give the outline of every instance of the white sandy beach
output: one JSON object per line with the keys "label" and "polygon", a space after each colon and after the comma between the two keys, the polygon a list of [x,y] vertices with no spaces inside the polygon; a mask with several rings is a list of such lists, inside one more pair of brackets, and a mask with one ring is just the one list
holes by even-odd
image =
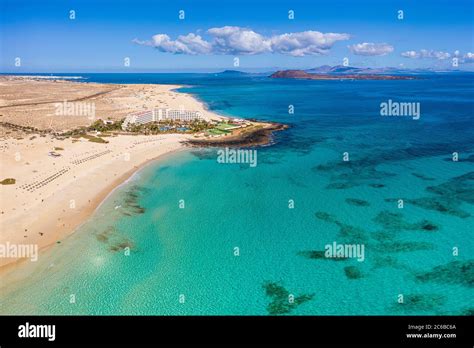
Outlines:
{"label": "white sandy beach", "polygon": [[[149,161],[183,148],[182,142],[187,136],[176,134],[151,136],[133,136],[124,135],[108,138],[109,144],[92,143],[83,138],[73,144],[72,139],[61,140],[39,137],[32,140],[20,140],[10,139],[2,141],[2,151],[0,155],[2,165],[1,178],[15,178],[15,185],[0,185],[0,222],[1,234],[0,243],[8,242],[18,244],[37,244],[40,250],[59,241],[70,233],[87,218],[107,195],[118,185],[124,181],[135,171]],[[61,157],[55,158],[47,155],[55,147],[62,147]],[[0,265],[4,265],[15,260],[6,258],[0,258]],[[20,153],[20,158],[15,156]]]}
{"label": "white sandy beach", "polygon": [[[9,178],[15,178],[15,185],[0,185],[0,244],[36,244],[40,250],[52,245],[74,231],[76,227],[87,219],[104,198],[118,185],[123,182],[142,166],[152,160],[184,148],[183,141],[193,136],[184,134],[140,135],[119,135],[105,138],[108,144],[92,142],[85,138],[68,138],[61,140],[48,135],[18,133],[2,127],[0,150],[0,181]],[[78,83],[66,81],[36,81],[3,77],[0,82],[1,110],[0,121],[22,125],[32,125],[40,129],[47,129],[51,123],[58,129],[63,130],[92,123],[87,117],[64,117],[54,115],[54,103],[64,100],[90,100],[96,104],[96,118],[117,120],[123,118],[127,113],[154,107],[182,108],[200,111],[206,119],[223,118],[205,109],[204,105],[189,95],[171,91],[180,86],[170,85],[115,85]],[[0,266],[11,264],[19,259],[0,258]],[[62,156],[56,157],[48,155],[52,150]]]}

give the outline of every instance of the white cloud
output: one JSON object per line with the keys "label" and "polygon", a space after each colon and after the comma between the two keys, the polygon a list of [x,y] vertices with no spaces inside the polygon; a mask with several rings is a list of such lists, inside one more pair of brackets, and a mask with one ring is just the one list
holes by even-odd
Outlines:
{"label": "white cloud", "polygon": [[171,40],[169,36],[165,34],[160,34],[154,35],[151,41],[145,41],[134,39],[133,42],[140,45],[152,46],[161,51],[176,54],[221,54],[244,55],[251,55],[267,53],[277,53],[295,56],[317,55],[326,54],[337,41],[348,40],[350,36],[344,33],[323,33],[316,31],[309,31],[283,34],[266,37],[250,29],[233,26],[226,26],[218,28],[211,28],[206,33],[211,37],[211,41],[204,40],[201,36],[191,33],[185,36],[180,36],[175,40]]}
{"label": "white cloud", "polygon": [[407,58],[419,58],[419,53],[415,51],[411,50],[413,51],[409,51],[403,52],[402,51],[401,56]]}
{"label": "white cloud", "polygon": [[351,37],[347,34],[341,33],[323,33],[316,31],[307,31],[295,33],[285,34],[274,36],[270,39],[272,51],[276,53],[288,54],[294,56],[316,55],[327,54],[336,41],[347,40]]}
{"label": "white cloud", "polygon": [[468,63],[474,62],[474,53],[470,52],[467,52],[463,57],[464,61]]}
{"label": "white cloud", "polygon": [[187,54],[192,55],[209,53],[211,49],[211,45],[207,42],[201,38],[201,36],[191,33],[185,36],[180,36],[175,40],[171,40],[169,36],[165,34],[158,34],[153,36],[151,45],[157,49],[163,52],[167,52],[177,54]]}
{"label": "white cloud", "polygon": [[422,58],[434,58],[439,60],[443,60],[451,57],[450,53],[441,51],[436,51],[430,50],[430,51],[421,49],[423,50],[420,51],[421,57]]}
{"label": "white cloud", "polygon": [[272,51],[271,50],[269,41],[261,35],[249,29],[231,26],[226,26],[219,28],[212,28],[207,31],[214,38],[213,47],[215,53],[232,54],[258,54]]}
{"label": "white cloud", "polygon": [[[401,56],[407,58],[429,58],[434,59],[443,60],[447,59],[451,57],[451,54],[447,52],[422,49],[419,51],[406,51],[401,53]],[[460,53],[457,51],[453,54],[456,56]]]}
{"label": "white cloud", "polygon": [[132,40],[132,42],[139,45],[152,46],[152,45],[151,41],[144,40],[140,40],[137,38],[136,38]]}
{"label": "white cloud", "polygon": [[348,46],[348,47],[353,54],[367,56],[382,56],[393,52],[394,47],[386,43],[370,43],[364,42],[366,43],[361,43]]}

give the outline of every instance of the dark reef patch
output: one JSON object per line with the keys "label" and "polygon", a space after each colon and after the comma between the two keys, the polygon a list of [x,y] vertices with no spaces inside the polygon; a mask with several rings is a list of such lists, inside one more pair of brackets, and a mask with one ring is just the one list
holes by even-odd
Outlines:
{"label": "dark reef patch", "polygon": [[[357,186],[365,184],[375,188],[384,187],[380,184],[373,181],[395,176],[397,174],[378,170],[377,166],[381,164],[386,164],[402,162],[409,160],[439,156],[446,153],[446,149],[452,147],[454,144],[444,143],[431,143],[425,145],[419,144],[399,149],[387,151],[383,149],[369,155],[359,158],[355,156],[351,156],[350,161],[345,162],[341,160],[333,161],[317,165],[312,168],[313,171],[326,173],[330,177],[333,182],[326,188],[335,189],[343,189]],[[433,179],[414,172],[413,174],[423,180],[429,180]],[[466,148],[466,144],[459,143],[460,148]],[[454,179],[457,180],[462,180],[462,176]],[[451,186],[449,190],[454,189]],[[471,195],[472,200],[474,196]]]}
{"label": "dark reef patch", "polygon": [[114,233],[115,232],[115,228],[111,226],[110,226],[105,229],[105,230],[95,234],[96,238],[99,242],[106,243],[108,242],[110,235]]}
{"label": "dark reef patch", "polygon": [[113,252],[115,252],[123,250],[126,248],[129,248],[130,250],[134,249],[134,245],[131,241],[127,240],[123,240],[121,241],[110,246],[109,245],[109,250]]}
{"label": "dark reef patch", "polygon": [[208,149],[201,149],[199,150],[194,150],[189,152],[192,154],[192,155],[200,160],[215,160],[217,159],[217,155],[216,151]]}
{"label": "dark reef patch", "polygon": [[130,188],[126,195],[124,202],[125,206],[123,211],[122,209],[122,214],[129,216],[132,215],[144,214],[146,209],[138,203],[140,195],[149,192],[149,189],[135,185]]}
{"label": "dark reef patch", "polygon": [[[321,143],[325,141],[325,139],[321,137],[316,138],[312,136],[308,137],[301,136],[302,132],[293,128],[290,128],[288,132],[278,133],[282,141],[285,145],[285,149],[287,149],[293,153],[303,156],[311,153],[314,147]],[[311,126],[310,123],[302,127],[306,128]],[[292,123],[291,127],[295,127]],[[301,121],[298,123],[301,124]]]}
{"label": "dark reef patch", "polygon": [[[456,216],[462,218],[470,217],[471,215],[465,211],[459,208],[462,203],[474,204],[474,172],[470,172],[463,175],[452,178],[441,184],[434,186],[430,186],[425,189],[435,196],[424,197],[413,199],[405,199],[405,201],[412,204],[420,207],[424,209],[437,211],[441,213]],[[385,201],[396,201],[396,199],[390,198]]]}
{"label": "dark reef patch", "polygon": [[474,316],[474,308],[467,308],[463,310],[457,315],[470,316]]}
{"label": "dark reef patch", "polygon": [[354,266],[346,266],[344,269],[345,274],[348,279],[359,279],[364,277],[365,276],[364,274],[358,267]]}
{"label": "dark reef patch", "polygon": [[432,250],[436,248],[432,243],[424,242],[414,242],[392,241],[384,241],[386,242],[381,242],[375,245],[374,244],[374,249],[379,252],[388,253],[411,252],[423,250]]}
{"label": "dark reef patch", "polygon": [[383,268],[392,268],[401,269],[405,267],[399,263],[397,259],[390,255],[381,255],[375,254],[373,258],[373,267],[374,269]]}
{"label": "dark reef patch", "polygon": [[340,222],[332,215],[328,213],[319,211],[314,214],[319,219],[328,222],[336,224],[339,228],[339,236],[345,239],[345,243],[355,243],[353,242],[361,243],[365,243],[368,241],[369,237],[368,233],[360,228]]}
{"label": "dark reef patch", "polygon": [[347,203],[354,206],[362,207],[366,207],[370,206],[370,203],[367,201],[361,199],[353,198],[346,198],[346,203]]}
{"label": "dark reef patch", "polygon": [[461,285],[470,288],[474,287],[474,259],[463,261],[453,261],[446,264],[434,267],[431,271],[420,273],[415,276],[416,280],[423,282],[432,282]]}
{"label": "dark reef patch", "polygon": [[433,178],[423,175],[425,174],[415,173],[410,173],[414,176],[422,180],[427,181],[433,181],[437,179]]}
{"label": "dark reef patch", "polygon": [[345,243],[360,243],[367,244],[369,237],[368,233],[360,228],[354,226],[341,223],[336,224],[340,227],[339,236],[344,238],[345,239]]}
{"label": "dark reef patch", "polygon": [[397,174],[377,170],[376,167],[379,164],[369,157],[364,157],[366,158],[352,160],[347,162],[341,161],[335,161],[313,167],[312,170],[316,172],[323,172],[329,175],[333,182],[326,187],[328,189],[345,189],[358,186],[365,184],[372,185],[374,180],[383,179],[394,176]]}
{"label": "dark reef patch", "polygon": [[100,232],[95,234],[97,240],[102,243],[107,244],[108,250],[114,252],[122,250],[128,247],[133,250],[134,245],[129,239],[123,239],[119,234],[115,233],[118,231],[114,227],[110,226],[104,230]]}
{"label": "dark reef patch", "polygon": [[169,165],[162,165],[158,167],[157,171],[161,173],[162,172],[169,170],[172,167]]}
{"label": "dark reef patch", "polygon": [[[386,150],[388,149],[382,149],[381,150],[361,158],[353,158],[353,156],[349,162],[336,161],[325,165],[315,167],[316,170],[325,170],[333,172],[337,172],[341,166],[343,167],[348,163],[352,167],[354,172],[362,172],[366,168],[372,169],[376,166],[383,163],[390,163],[432,157],[446,154],[446,149],[452,147],[454,143],[449,143],[435,143],[411,145],[404,148],[394,149]],[[469,145],[461,143],[456,143],[456,148],[467,149]]]}
{"label": "dark reef patch", "polygon": [[280,284],[276,282],[265,282],[263,286],[266,296],[270,298],[271,302],[267,306],[267,310],[270,315],[280,315],[287,314],[294,310],[300,305],[311,300],[314,296],[314,294],[305,294],[298,296],[294,296],[293,301],[290,301],[290,292]]}
{"label": "dark reef patch", "polygon": [[264,151],[263,149],[264,152],[261,156],[259,152],[258,163],[263,163],[273,165],[277,164],[280,165],[285,161],[285,151],[279,151],[272,147],[273,148],[271,149],[275,151]]}
{"label": "dark reef patch", "polygon": [[428,191],[440,195],[444,197],[449,197],[455,200],[459,200],[467,203],[474,204],[474,171],[460,176],[455,177],[451,179],[446,182],[436,186],[431,186],[426,189]]}
{"label": "dark reef patch", "polygon": [[331,214],[325,212],[319,211],[315,213],[316,218],[317,218],[324,221],[329,222],[336,223],[337,221],[335,217]]}
{"label": "dark reef patch", "polygon": [[[413,199],[404,199],[405,202],[409,203],[424,209],[436,211],[441,213],[458,217],[462,218],[466,218],[472,216],[464,210],[459,209],[461,202],[456,199],[451,199],[448,197],[442,197],[432,196],[430,197],[424,197]],[[389,198],[384,201],[391,202],[395,202],[399,200],[394,198],[393,198]]]}
{"label": "dark reef patch", "polygon": [[415,230],[424,231],[435,231],[439,230],[439,227],[433,223],[429,221],[424,219],[420,221],[415,223],[411,223],[404,221],[403,214],[398,212],[392,212],[385,210],[379,213],[373,220],[375,222],[381,225],[384,229],[391,230],[408,230],[417,231]]}
{"label": "dark reef patch", "polygon": [[410,312],[414,311],[418,312],[423,311],[433,311],[440,306],[442,306],[446,301],[446,297],[441,295],[435,294],[405,294],[403,299],[403,303],[397,303],[392,306],[393,310],[398,311],[405,311]]}
{"label": "dark reef patch", "polygon": [[343,257],[326,257],[325,255],[325,251],[315,250],[308,250],[306,251],[301,251],[297,253],[297,255],[302,256],[306,258],[313,259],[317,259],[335,261],[344,261],[348,259],[349,258]]}

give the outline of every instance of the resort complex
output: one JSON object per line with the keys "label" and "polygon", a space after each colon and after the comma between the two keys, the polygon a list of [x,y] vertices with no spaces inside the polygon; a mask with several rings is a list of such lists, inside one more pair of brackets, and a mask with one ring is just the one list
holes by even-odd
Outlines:
{"label": "resort complex", "polygon": [[146,124],[151,122],[170,121],[181,121],[190,122],[196,120],[202,119],[202,114],[198,111],[192,111],[181,109],[182,110],[177,110],[162,108],[155,108],[155,109],[139,112],[128,115],[122,125],[122,129],[126,130],[130,124]]}

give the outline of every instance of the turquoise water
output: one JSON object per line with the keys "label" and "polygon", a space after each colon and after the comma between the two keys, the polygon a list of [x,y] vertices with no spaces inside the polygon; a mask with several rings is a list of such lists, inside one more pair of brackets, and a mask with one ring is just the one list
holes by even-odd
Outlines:
{"label": "turquoise water", "polygon": [[[182,90],[194,94],[208,104],[209,108],[222,114],[284,122],[292,128],[274,135],[274,145],[257,149],[258,165],[217,163],[216,149],[191,149],[147,166],[114,192],[88,221],[71,236],[44,254],[38,262],[24,266],[25,281],[17,284],[2,284],[1,314],[62,314],[267,315],[359,315],[472,314],[474,309],[474,244],[472,236],[474,224],[474,124],[472,75],[426,76],[414,81],[306,81],[274,80],[261,76],[226,77],[200,74],[87,74],[89,81],[133,83],[171,83],[193,85]],[[365,245],[365,261],[326,259],[317,253],[333,242]],[[388,100],[421,103],[421,119],[379,117],[379,104]],[[453,163],[450,155],[458,151],[460,160]],[[350,162],[342,162],[343,152],[349,152]],[[397,199],[404,199],[404,209],[397,208]],[[288,114],[288,105],[294,105],[295,114]],[[400,293],[404,296],[403,305],[397,302]],[[69,303],[71,294],[75,295],[75,304]],[[453,256],[453,247],[460,249],[457,256]],[[289,210],[289,200],[294,200],[294,208]],[[235,256],[234,247],[239,247],[240,256]],[[180,200],[184,200],[184,210],[179,207]],[[124,252],[128,246],[131,251],[128,257]]]}

